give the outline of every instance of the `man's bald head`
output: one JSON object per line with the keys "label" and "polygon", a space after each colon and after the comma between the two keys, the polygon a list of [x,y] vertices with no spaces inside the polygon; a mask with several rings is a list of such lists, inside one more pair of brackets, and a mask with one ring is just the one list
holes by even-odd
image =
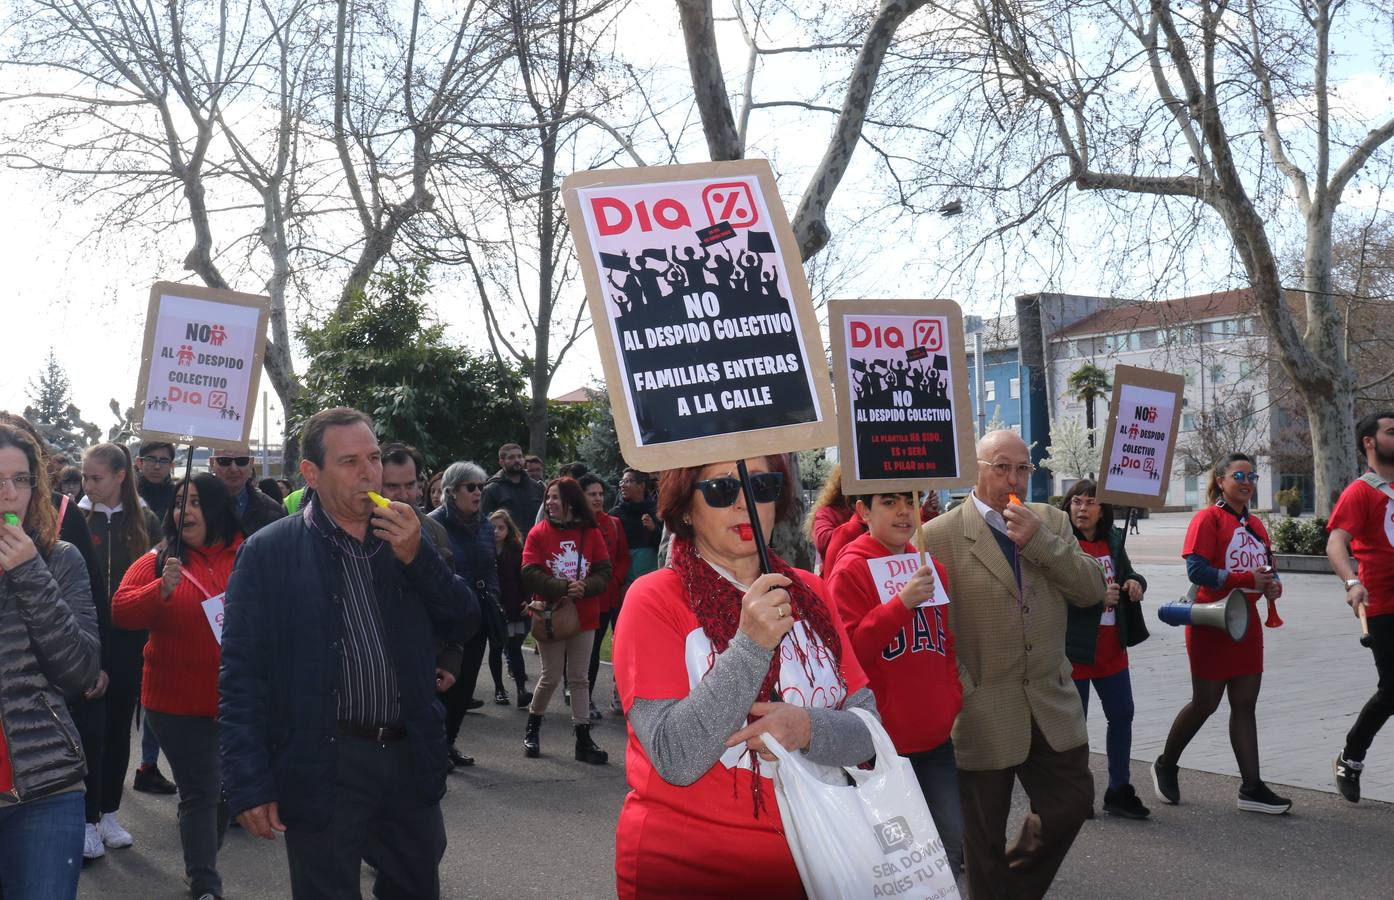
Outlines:
{"label": "man's bald head", "polygon": [[1012,430],[1003,429],[987,433],[979,439],[976,449],[978,464],[978,479],[975,492],[980,500],[999,512],[1007,506],[1010,494],[1025,495],[1030,475],[1030,450],[1022,437]]}

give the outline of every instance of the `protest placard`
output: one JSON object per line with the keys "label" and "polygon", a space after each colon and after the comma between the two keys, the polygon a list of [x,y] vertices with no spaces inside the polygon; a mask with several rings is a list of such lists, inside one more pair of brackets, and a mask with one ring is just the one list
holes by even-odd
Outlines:
{"label": "protest placard", "polygon": [[837,300],[830,302],[829,317],[839,414],[839,454],[842,461],[842,486],[845,494],[906,491],[967,485],[975,482],[973,414],[969,404],[962,313],[958,304],[950,300]]}
{"label": "protest placard", "polygon": [[135,406],[138,430],[143,440],[162,439],[177,443],[203,442],[227,448],[248,446],[264,353],[270,300],[266,297],[159,281],[152,288],[147,315],[142,361]]}
{"label": "protest placard", "polygon": [[584,172],[567,177],[563,189],[570,228],[577,246],[622,454],[630,466],[656,470],[826,446],[837,439],[825,356],[796,244],[767,161],[746,161]]}
{"label": "protest placard", "polygon": [[1183,375],[1119,365],[1113,375],[1114,385],[1105,432],[1097,496],[1099,500],[1117,505],[1159,509],[1165,502],[1179,427],[1185,380]]}
{"label": "protest placard", "polygon": [[[885,604],[897,600],[901,592],[924,564],[917,553],[906,553],[891,556],[868,559],[867,563],[881,603]],[[931,566],[934,585],[934,595],[918,605],[922,608],[949,604],[950,599],[936,568]]]}

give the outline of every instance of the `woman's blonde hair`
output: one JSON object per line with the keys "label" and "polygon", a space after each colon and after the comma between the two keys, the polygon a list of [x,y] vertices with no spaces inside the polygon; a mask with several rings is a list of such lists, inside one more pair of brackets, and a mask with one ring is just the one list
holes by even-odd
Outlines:
{"label": "woman's blonde hair", "polygon": [[852,504],[842,491],[840,462],[833,465],[817,498],[810,508],[804,523],[804,532],[810,541],[814,541],[814,524],[815,516],[819,509],[830,506],[842,509],[851,509]]}

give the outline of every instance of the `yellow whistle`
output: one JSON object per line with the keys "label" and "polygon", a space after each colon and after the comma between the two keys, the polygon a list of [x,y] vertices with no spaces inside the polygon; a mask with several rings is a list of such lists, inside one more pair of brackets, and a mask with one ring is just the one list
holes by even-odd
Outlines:
{"label": "yellow whistle", "polygon": [[368,491],[368,496],[373,503],[380,507],[386,508],[390,505],[390,501],[373,491]]}

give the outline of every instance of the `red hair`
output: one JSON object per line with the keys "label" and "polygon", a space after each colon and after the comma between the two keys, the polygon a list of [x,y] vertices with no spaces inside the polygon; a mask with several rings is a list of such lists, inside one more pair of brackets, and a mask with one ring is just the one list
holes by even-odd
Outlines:
{"label": "red hair", "polygon": [[[693,537],[693,530],[690,524],[684,521],[690,512],[696,493],[695,485],[704,466],[665,470],[660,474],[657,514],[672,535],[689,539]],[[772,454],[764,458],[769,471],[781,473],[785,478],[780,495],[776,502],[775,520],[782,520],[788,513],[794,500],[794,488],[787,454]]]}

